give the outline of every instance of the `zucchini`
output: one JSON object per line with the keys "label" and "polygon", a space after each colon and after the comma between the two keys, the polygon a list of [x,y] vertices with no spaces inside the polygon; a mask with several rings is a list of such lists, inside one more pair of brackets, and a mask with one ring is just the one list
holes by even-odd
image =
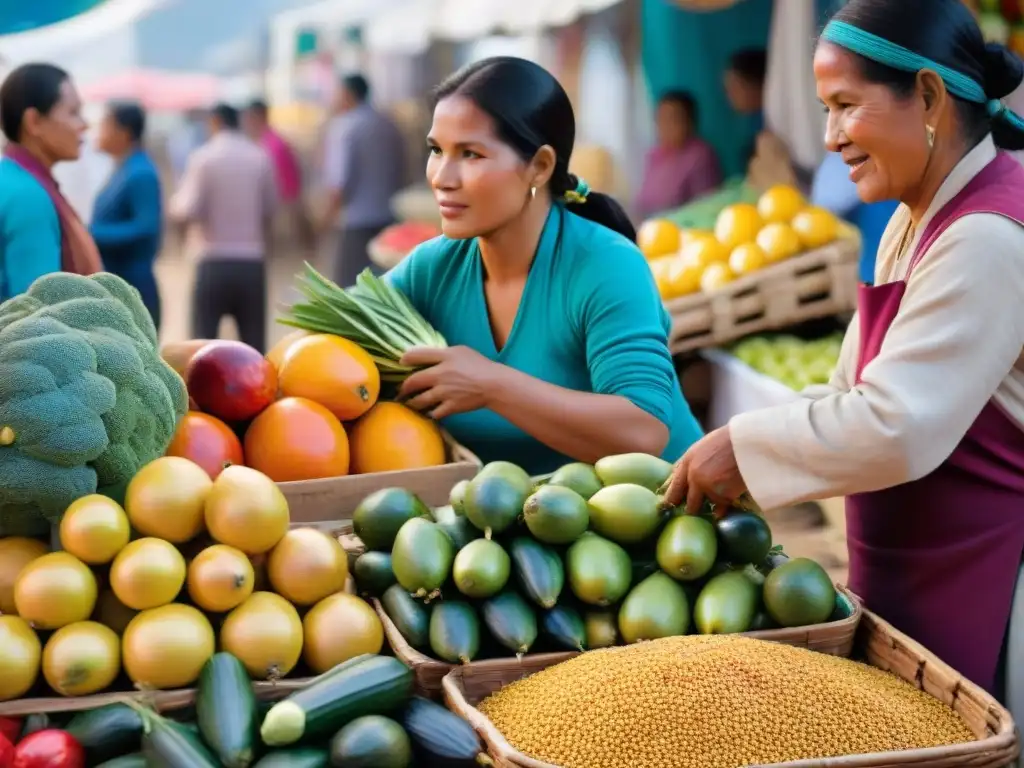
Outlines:
{"label": "zucchini", "polygon": [[143,731],[143,719],[137,711],[122,703],[114,703],[97,708],[77,713],[66,727],[67,732],[75,738],[84,749],[89,764],[101,763],[140,749]]}
{"label": "zucchini", "polygon": [[484,751],[479,736],[467,722],[439,704],[418,696],[413,697],[404,711],[400,721],[412,742],[418,765],[422,768],[469,768],[493,764]]}
{"label": "zucchini", "polygon": [[396,658],[368,654],[357,658],[319,677],[305,688],[295,692],[273,706],[264,719],[260,731],[264,743],[273,747],[290,745],[302,739],[314,740],[332,735],[345,725],[358,717],[371,714],[386,714],[405,705],[413,690],[413,674],[411,669]]}
{"label": "zucchini", "polygon": [[536,617],[533,610],[517,592],[506,591],[483,603],[482,612],[484,622],[494,639],[504,647],[519,656],[528,652],[537,638],[538,630]]}
{"label": "zucchini", "polygon": [[360,592],[379,598],[390,586],[396,584],[396,579],[392,567],[391,555],[385,552],[369,551],[359,556],[354,563],[353,570],[355,580]]}
{"label": "zucchini", "polygon": [[399,632],[412,647],[421,650],[429,648],[430,634],[430,614],[427,608],[421,603],[415,600],[404,588],[397,584],[388,588],[384,593],[381,599],[381,603],[387,615],[395,625]]}
{"label": "zucchini", "polygon": [[146,757],[140,752],[113,758],[94,767],[96,768],[148,768]]}
{"label": "zucchini", "polygon": [[586,627],[582,618],[575,609],[563,605],[559,605],[544,613],[541,623],[541,631],[563,649],[575,651],[586,651]]}
{"label": "zucchini", "polygon": [[331,764],[348,768],[409,768],[412,760],[412,749],[409,737],[398,723],[386,717],[372,715],[356,718],[340,730],[331,741]]}
{"label": "zucchini", "polygon": [[555,550],[528,537],[518,537],[510,545],[509,552],[513,565],[513,570],[517,581],[525,595],[538,606],[549,609],[554,607],[563,589],[565,581],[565,573],[562,559]]}
{"label": "zucchini", "polygon": [[199,677],[196,704],[197,723],[203,739],[227,768],[247,768],[255,761],[254,747],[258,725],[256,700],[250,679],[243,664],[231,653],[221,652],[211,657],[204,665]]}
{"label": "zucchini", "polygon": [[430,649],[442,660],[451,663],[470,663],[478,655],[480,646],[480,624],[476,612],[468,603],[456,601],[447,601],[436,605],[431,612],[430,623]]}
{"label": "zucchini", "polygon": [[142,743],[147,766],[163,768],[217,768],[220,764],[203,743],[198,735],[185,725],[165,718],[155,712],[140,710],[144,724],[144,732]]}
{"label": "zucchini", "polygon": [[265,755],[253,768],[330,768],[330,756],[327,750],[313,748],[294,748],[274,751]]}

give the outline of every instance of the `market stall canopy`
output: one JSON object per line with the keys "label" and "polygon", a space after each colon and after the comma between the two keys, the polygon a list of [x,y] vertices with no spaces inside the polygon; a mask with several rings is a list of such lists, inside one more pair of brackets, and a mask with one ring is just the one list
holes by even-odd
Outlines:
{"label": "market stall canopy", "polygon": [[433,40],[466,42],[497,33],[521,35],[547,28],[568,25],[584,15],[598,12],[617,4],[622,0],[514,0],[510,2],[496,2],[492,0],[409,0],[371,19],[364,31],[364,39],[368,48],[376,50],[409,53],[423,52]]}
{"label": "market stall canopy", "polygon": [[111,33],[132,23],[169,0],[32,0],[23,4],[8,2],[0,3],[0,56],[16,64],[28,58],[39,59],[52,58],[54,53],[67,47]]}
{"label": "market stall canopy", "polygon": [[222,82],[218,77],[200,73],[182,73],[154,70],[134,69],[82,86],[82,96],[85,101],[102,102],[118,100],[128,100],[137,101],[150,111],[180,111],[211,106],[221,94]]}

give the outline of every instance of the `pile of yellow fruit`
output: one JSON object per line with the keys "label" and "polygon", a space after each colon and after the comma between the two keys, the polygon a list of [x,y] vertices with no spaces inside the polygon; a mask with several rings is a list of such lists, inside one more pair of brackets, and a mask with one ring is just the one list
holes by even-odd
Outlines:
{"label": "pile of yellow fruit", "polygon": [[650,264],[662,298],[668,300],[702,291],[711,292],[721,288],[737,278],[808,251],[823,247],[840,237],[842,226],[838,218],[827,210],[809,205],[799,191],[792,187],[779,185],[764,192],[756,204],[741,203],[728,206],[719,213],[713,232],[680,229],[664,218],[646,221],[638,232],[638,244]]}
{"label": "pile of yellow fruit", "polygon": [[40,672],[50,691],[65,696],[93,695],[112,687],[122,674],[139,689],[173,689],[191,686],[217,647],[240,659],[254,680],[272,680],[290,674],[302,661],[311,673],[322,673],[357,655],[381,651],[384,630],[371,607],[347,591],[348,559],[337,539],[313,528],[291,528],[288,502],[274,482],[254,469],[231,465],[213,481],[201,467],[180,457],[163,457],[142,468],[128,486],[124,506],[100,494],[81,497],[68,508],[60,524],[58,552],[38,540],[15,537],[0,539],[0,701],[20,698],[34,691]]}

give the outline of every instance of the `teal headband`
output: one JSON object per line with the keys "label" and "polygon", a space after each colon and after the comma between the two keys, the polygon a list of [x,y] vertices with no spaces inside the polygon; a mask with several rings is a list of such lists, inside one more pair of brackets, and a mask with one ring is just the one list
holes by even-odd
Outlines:
{"label": "teal headband", "polygon": [[967,101],[985,105],[989,115],[994,119],[1002,120],[1020,131],[1024,131],[1024,120],[998,99],[990,99],[981,84],[971,77],[952,69],[879,36],[842,21],[830,21],[822,33],[822,39],[835,44],[877,63],[902,71],[915,73],[925,69],[933,71],[942,79],[951,94]]}

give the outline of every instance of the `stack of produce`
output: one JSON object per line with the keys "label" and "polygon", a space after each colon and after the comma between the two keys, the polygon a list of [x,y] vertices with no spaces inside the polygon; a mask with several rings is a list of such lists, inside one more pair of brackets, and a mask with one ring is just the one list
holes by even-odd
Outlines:
{"label": "stack of produce", "polygon": [[718,215],[727,206],[742,203],[756,203],[759,196],[757,189],[740,179],[733,179],[714,192],[696,199],[674,211],[666,212],[663,217],[681,229],[712,230]]}
{"label": "stack of produce", "polygon": [[753,273],[770,265],[828,245],[841,236],[843,227],[835,216],[822,208],[810,206],[795,188],[779,185],[766,191],[755,204],[743,202],[727,206],[717,215],[713,230],[681,229],[667,219],[655,219],[644,223],[638,233],[638,243],[649,260],[663,299],[671,299],[699,292],[714,292],[741,276]]}
{"label": "stack of produce", "polygon": [[385,612],[412,647],[451,664],[479,658],[520,654],[539,649],[582,650],[690,633],[717,634],[823,623],[836,611],[837,595],[828,575],[818,564],[806,559],[790,560],[772,545],[771,530],[760,515],[735,509],[725,516],[683,514],[681,510],[666,510],[657,492],[669,476],[672,465],[654,456],[631,454],[605,458],[593,466],[575,463],[563,467],[538,488],[521,468],[505,462],[489,463],[475,478],[453,489],[452,505],[432,512],[407,493],[394,488],[372,495],[354,512],[354,528],[368,549],[354,564],[358,588],[380,598]]}
{"label": "stack of produce", "polygon": [[890,673],[846,659],[798,648],[740,637],[680,637],[581,655],[516,682],[485,699],[479,707],[515,748],[537,760],[567,768],[654,766],[661,768],[731,768],[950,745],[975,741],[974,733],[953,709]]}
{"label": "stack of produce", "polygon": [[819,339],[806,340],[790,335],[768,335],[751,337],[734,345],[730,351],[738,359],[756,371],[773,379],[796,391],[800,391],[808,386],[828,383],[839,360],[843,338],[843,333],[836,333]]}
{"label": "stack of produce", "polygon": [[[26,768],[44,765],[63,768],[145,768],[158,765],[179,768],[250,768],[326,768],[333,765],[372,768],[408,768],[415,762],[423,768],[456,768],[491,764],[470,725],[439,705],[412,695],[412,676],[409,669],[396,659],[364,654],[328,672],[277,704],[269,705],[256,699],[244,664],[231,653],[219,652],[205,662],[199,677],[194,710],[163,716],[133,703],[114,703],[77,714],[65,723],[44,722],[45,731],[35,732],[34,718],[27,718],[19,741],[17,723],[10,739],[0,734],[0,765],[10,765],[3,761],[5,741],[18,743],[11,749],[35,755],[41,762],[15,763]],[[56,760],[61,749],[64,759]]]}
{"label": "stack of produce", "polygon": [[301,659],[312,673],[322,673],[359,654],[380,651],[384,632],[371,606],[345,591],[348,574],[347,556],[334,538],[314,529],[289,528],[289,507],[277,484],[256,470],[239,466],[227,467],[214,482],[198,465],[174,456],[148,463],[129,483],[123,507],[105,496],[85,495],[65,511],[59,530],[60,551],[51,552],[39,541],[17,537],[0,540],[0,700],[18,699],[33,691],[41,672],[49,691],[64,696],[86,696],[119,686],[122,675],[138,689],[174,689],[192,686],[217,645],[238,657],[253,680],[273,680],[297,671]]}
{"label": "stack of produce", "polygon": [[214,479],[226,465],[244,465],[257,469],[278,483],[438,466],[448,461],[444,438],[436,423],[399,403],[381,399],[382,370],[389,370],[382,356],[373,357],[360,344],[339,335],[299,330],[284,338],[266,357],[247,345],[234,341],[191,342],[164,347],[164,355],[182,369],[192,404],[166,454],[187,458],[203,466]]}

